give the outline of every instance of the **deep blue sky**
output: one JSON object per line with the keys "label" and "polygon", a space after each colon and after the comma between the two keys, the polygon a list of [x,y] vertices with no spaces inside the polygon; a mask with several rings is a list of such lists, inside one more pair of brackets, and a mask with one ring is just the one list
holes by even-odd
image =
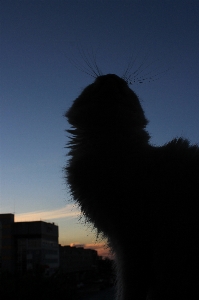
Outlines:
{"label": "deep blue sky", "polygon": [[1,1],[0,13],[1,23],[1,51],[0,55],[1,69],[1,96],[1,143],[0,154],[1,170],[0,213],[15,212],[17,221],[23,218],[27,220],[38,219],[59,223],[60,231],[60,242],[65,243],[92,243],[95,236],[78,221],[75,208],[71,209],[70,197],[64,182],[62,169],[66,162],[66,151],[64,147],[67,141],[65,130],[68,126],[63,114],[86,85],[92,82],[93,78],[77,69],[71,61],[75,61],[79,67],[87,67],[78,49],[79,47],[91,60],[93,51],[97,56],[97,63],[104,73],[115,73],[122,76],[129,62],[136,60],[131,73],[142,63],[146,70],[138,75],[152,76],[163,72],[155,82],[131,85],[132,89],[138,94],[149,122],[148,130],[151,135],[151,144],[162,145],[174,137],[184,136],[194,143],[199,143],[199,1],[91,1],[46,1],[6,1]]}

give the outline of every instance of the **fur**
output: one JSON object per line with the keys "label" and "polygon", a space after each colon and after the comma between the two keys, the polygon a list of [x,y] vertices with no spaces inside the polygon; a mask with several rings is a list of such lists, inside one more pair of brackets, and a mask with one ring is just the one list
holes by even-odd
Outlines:
{"label": "fur", "polygon": [[82,213],[86,216],[87,220],[93,223],[95,227],[107,237],[110,245],[115,254],[117,273],[117,300],[142,300],[149,299],[154,300],[199,299],[199,148],[195,145],[191,146],[186,139],[175,139],[161,147],[155,147],[149,144],[150,137],[146,129],[147,121],[137,96],[129,87],[125,80],[113,74],[97,77],[93,84],[86,87],[67,112],[66,116],[72,127],[69,131],[71,139],[68,145],[70,149],[70,158],[65,169],[67,182],[74,200],[80,205]]}

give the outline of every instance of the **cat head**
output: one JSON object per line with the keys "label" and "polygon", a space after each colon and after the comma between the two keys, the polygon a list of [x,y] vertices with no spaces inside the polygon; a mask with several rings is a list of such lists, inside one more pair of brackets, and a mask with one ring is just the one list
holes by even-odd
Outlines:
{"label": "cat head", "polygon": [[114,74],[108,74],[106,75],[98,76],[93,83],[86,87],[75,101],[71,107],[66,113],[69,123],[75,128],[80,130],[92,132],[93,131],[103,131],[105,132],[120,129],[128,130],[128,128],[133,128],[136,130],[145,128],[148,122],[145,116],[137,95],[129,88],[128,84],[125,80]]}

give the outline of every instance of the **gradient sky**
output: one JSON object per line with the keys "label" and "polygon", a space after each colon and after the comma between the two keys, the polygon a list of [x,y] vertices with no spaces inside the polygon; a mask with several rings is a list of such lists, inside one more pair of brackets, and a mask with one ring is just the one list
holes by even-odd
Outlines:
{"label": "gradient sky", "polygon": [[93,78],[75,67],[74,62],[80,68],[87,67],[81,55],[82,51],[92,63],[92,51],[96,57],[96,61],[103,73],[115,73],[121,77],[130,62],[136,61],[132,67],[132,73],[141,65],[144,70],[137,75],[147,77],[154,76],[157,80],[140,84],[135,82],[131,87],[138,95],[144,108],[146,116],[149,120],[148,130],[151,136],[151,144],[161,145],[173,138],[182,136],[188,138],[193,143],[199,143],[199,1],[112,1],[106,0],[74,1],[33,1],[16,1],[2,0],[0,10],[1,27],[0,72],[0,96],[1,100],[0,113],[0,160],[1,168],[0,213],[15,213],[15,220],[42,220],[59,224],[60,244],[85,244],[92,246],[95,242],[95,233],[78,221],[79,211],[73,204],[64,181],[62,169],[67,159],[65,145],[68,139],[65,131],[69,126],[63,115],[85,86],[92,82]]}

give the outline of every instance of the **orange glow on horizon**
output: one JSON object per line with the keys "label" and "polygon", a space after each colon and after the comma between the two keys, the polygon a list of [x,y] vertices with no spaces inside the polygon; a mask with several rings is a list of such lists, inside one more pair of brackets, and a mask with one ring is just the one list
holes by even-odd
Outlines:
{"label": "orange glow on horizon", "polygon": [[96,250],[99,256],[101,256],[105,258],[114,259],[114,257],[110,250],[111,249],[107,247],[105,243],[102,242],[102,243],[83,244],[73,243],[70,244],[71,247],[83,247],[85,249],[89,249]]}

